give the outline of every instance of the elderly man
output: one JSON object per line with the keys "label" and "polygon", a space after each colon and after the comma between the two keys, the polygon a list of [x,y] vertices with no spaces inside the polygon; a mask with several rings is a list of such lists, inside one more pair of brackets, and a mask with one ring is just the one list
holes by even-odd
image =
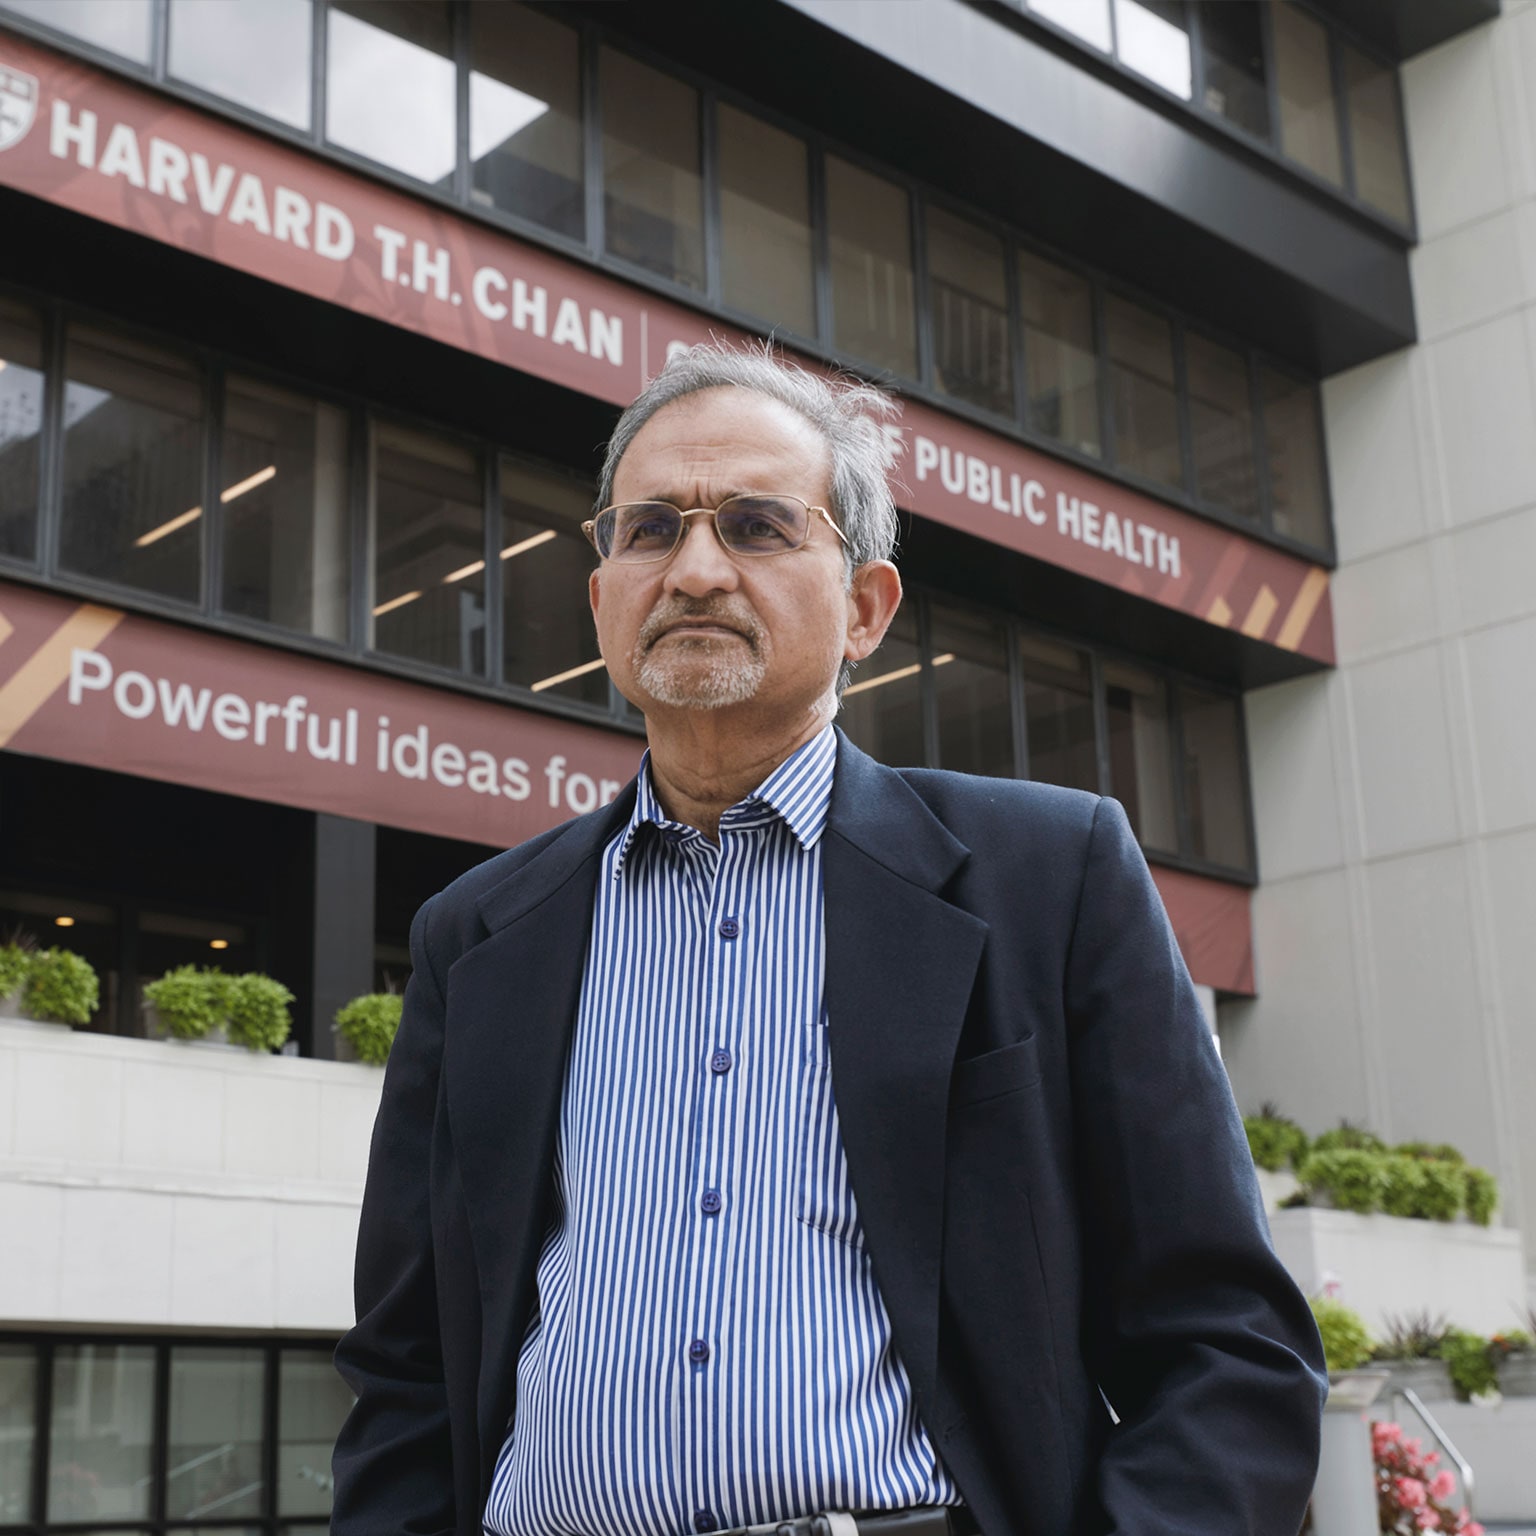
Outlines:
{"label": "elderly man", "polygon": [[412,978],[375,1133],[358,1250],[357,1321],[336,1356],[359,1400],[336,1448],[335,1536],[487,1532],[499,1536],[674,1536],[824,1515],[823,1531],[1295,1536],[1315,1469],[1323,1375],[1309,1310],[1271,1253],[1246,1146],[1217,1057],[1143,859],[1116,801],[1046,786],[877,766],[834,730],[840,680],[877,647],[901,599],[876,392],[828,382],[755,351],[698,347],[671,362],[618,422],[600,482],[590,600],[610,676],[646,716],[649,749],[636,781],[616,803],[488,861],[427,903],[414,923]]}

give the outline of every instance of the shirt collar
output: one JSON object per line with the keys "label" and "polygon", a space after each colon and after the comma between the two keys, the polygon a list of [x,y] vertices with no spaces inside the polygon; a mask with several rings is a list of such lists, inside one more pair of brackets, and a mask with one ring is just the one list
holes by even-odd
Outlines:
{"label": "shirt collar", "polygon": [[[776,816],[786,825],[803,850],[810,851],[823,835],[828,817],[837,752],[837,736],[830,723],[819,734],[798,748],[756,789],[721,815],[722,830],[744,830],[764,824]],[[615,878],[622,874],[623,866],[638,834],[647,824],[674,835],[699,836],[696,831],[668,818],[654,791],[648,749],[639,769],[635,806],[623,832],[614,865]]]}

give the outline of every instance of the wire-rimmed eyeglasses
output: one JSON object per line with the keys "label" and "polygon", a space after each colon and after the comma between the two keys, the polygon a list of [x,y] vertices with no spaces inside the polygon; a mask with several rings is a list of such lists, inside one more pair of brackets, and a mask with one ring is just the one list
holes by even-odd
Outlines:
{"label": "wire-rimmed eyeglasses", "polygon": [[669,558],[681,543],[689,517],[710,516],[721,546],[732,556],[759,557],[783,554],[805,546],[814,516],[821,516],[843,544],[851,549],[849,541],[825,507],[810,506],[798,497],[773,493],[744,493],[724,499],[717,507],[684,510],[660,500],[610,505],[581,526],[602,559],[622,563],[658,562]]}

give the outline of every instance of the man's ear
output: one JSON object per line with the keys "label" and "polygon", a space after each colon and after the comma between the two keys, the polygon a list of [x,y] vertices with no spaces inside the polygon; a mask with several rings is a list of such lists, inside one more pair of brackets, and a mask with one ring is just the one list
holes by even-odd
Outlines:
{"label": "man's ear", "polygon": [[589,602],[594,622],[596,622],[599,608],[601,566],[594,568],[589,575]]}
{"label": "man's ear", "polygon": [[850,620],[843,654],[846,660],[857,662],[864,660],[878,647],[898,609],[903,596],[900,576],[894,564],[883,559],[864,563],[854,572],[848,596]]}

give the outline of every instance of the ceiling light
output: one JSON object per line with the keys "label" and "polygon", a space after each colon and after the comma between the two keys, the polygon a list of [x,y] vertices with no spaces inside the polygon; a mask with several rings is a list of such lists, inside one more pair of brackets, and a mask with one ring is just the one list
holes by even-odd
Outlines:
{"label": "ceiling light", "polygon": [[[843,697],[845,698],[863,691],[916,675],[921,669],[920,664],[912,664],[850,686],[844,690]],[[945,665],[957,659],[953,653],[945,653],[931,659],[934,667]]]}
{"label": "ceiling light", "polygon": [[227,939],[217,938],[209,941],[210,948],[217,950],[226,950],[229,946],[229,942]]}
{"label": "ceiling light", "polygon": [[547,530],[505,548],[501,551],[500,558],[505,561],[557,537],[556,530]]}
{"label": "ceiling light", "polygon": [[373,608],[372,613],[374,617],[378,617],[418,599],[422,596],[421,590],[415,590],[385,602]]}
{"label": "ceiling light", "polygon": [[221,501],[226,504],[273,479],[277,472],[275,465],[270,465],[253,474],[246,479],[230,487],[221,493]]}
{"label": "ceiling light", "polygon": [[485,561],[477,560],[447,575],[442,579],[444,584],[456,582],[484,570]]}
{"label": "ceiling light", "polygon": [[546,690],[559,684],[590,673],[602,668],[606,665],[600,657],[599,659],[573,668],[542,680],[531,685],[531,690],[536,692]]}
{"label": "ceiling light", "polygon": [[[134,547],[145,548],[185,526],[199,519],[202,515],[202,506],[197,506],[157,527],[136,539]],[[227,503],[273,479],[277,472],[275,465],[270,465],[223,491],[220,497],[222,503]]]}
{"label": "ceiling light", "polygon": [[68,928],[75,925],[76,919],[72,916],[58,916],[54,920],[56,926],[63,928]]}

